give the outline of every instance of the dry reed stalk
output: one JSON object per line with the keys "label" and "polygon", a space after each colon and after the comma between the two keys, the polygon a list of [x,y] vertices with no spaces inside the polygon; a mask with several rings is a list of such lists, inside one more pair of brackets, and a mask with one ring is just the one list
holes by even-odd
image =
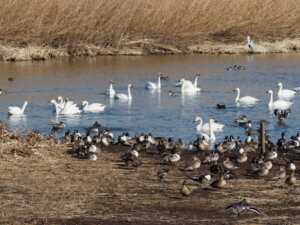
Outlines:
{"label": "dry reed stalk", "polygon": [[[266,49],[258,49],[257,52],[262,53],[284,52],[299,49],[300,27],[300,0],[294,0],[192,0],[188,1],[184,0],[126,0],[122,1],[116,0],[107,1],[103,0],[47,0],[43,1],[35,0],[2,0],[0,10],[1,17],[0,24],[0,59],[5,60],[20,60],[47,59],[53,57],[72,55],[87,55],[91,56],[100,55],[125,54],[141,55],[146,54],[177,54],[195,52],[216,53],[242,53],[246,51],[245,39],[248,34],[258,43]],[[201,46],[199,51],[189,51],[190,46]],[[235,44],[243,45],[243,50],[236,49]],[[294,39],[296,48],[292,47]],[[212,45],[204,44],[208,42],[213,43]],[[269,49],[267,43],[272,43]],[[289,44],[285,45],[285,39]]]}

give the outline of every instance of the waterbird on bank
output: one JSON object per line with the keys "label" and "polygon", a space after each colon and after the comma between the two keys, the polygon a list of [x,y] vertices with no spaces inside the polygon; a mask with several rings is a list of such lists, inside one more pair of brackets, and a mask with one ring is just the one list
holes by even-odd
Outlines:
{"label": "waterbird on bank", "polygon": [[201,162],[199,158],[195,156],[194,155],[193,162],[191,164],[180,170],[185,171],[192,171],[196,169],[200,168],[201,164]]}
{"label": "waterbird on bank", "polygon": [[26,107],[28,103],[29,102],[25,101],[22,107],[23,108],[21,108],[17,106],[9,106],[8,109],[8,114],[11,115],[23,115]]}
{"label": "waterbird on bank", "polygon": [[109,89],[107,89],[106,94],[107,95],[111,98],[114,98],[115,96],[115,90],[113,88],[113,83],[115,83],[111,80],[109,83]]}
{"label": "waterbird on bank", "polygon": [[216,188],[223,188],[227,183],[225,179],[225,178],[224,174],[221,174],[220,178],[217,179],[210,184],[211,187]]}
{"label": "waterbird on bank", "polygon": [[285,184],[290,186],[295,185],[297,181],[293,170],[290,175],[286,178],[285,183]]}
{"label": "waterbird on bank", "polygon": [[115,98],[123,101],[130,101],[132,100],[131,89],[133,86],[132,84],[128,84],[128,95],[122,93],[118,94],[115,94]]}
{"label": "waterbird on bank", "polygon": [[85,112],[89,112],[96,113],[104,111],[106,106],[100,103],[95,103],[89,104],[88,101],[82,101],[82,107],[83,105],[82,111]]}
{"label": "waterbird on bank", "polygon": [[279,99],[282,100],[289,100],[289,99],[294,97],[296,93],[296,91],[288,89],[283,89],[283,86],[281,82],[279,82],[277,86],[279,89],[277,93]]}
{"label": "waterbird on bank", "polygon": [[158,180],[162,180],[168,175],[169,169],[162,169],[158,171],[157,172],[157,177],[160,179]]}
{"label": "waterbird on bank", "polygon": [[210,181],[212,176],[209,174],[205,175],[192,175],[187,177],[194,181],[198,182],[202,184],[206,184]]}
{"label": "waterbird on bank", "polygon": [[264,216],[268,216],[263,212],[247,202],[246,199],[242,199],[244,200],[234,203],[233,203],[227,206],[222,211],[233,210],[233,212],[239,216],[246,212],[248,210],[252,211],[256,213]]}
{"label": "waterbird on bank", "polygon": [[290,108],[293,103],[288,101],[282,100],[273,101],[273,91],[271,90],[267,90],[269,91],[265,92],[270,94],[270,100],[268,104],[268,107],[271,109],[279,109],[284,110]]}
{"label": "waterbird on bank", "polygon": [[248,96],[240,97],[240,88],[236,88],[232,91],[237,92],[237,97],[236,95],[235,102],[236,102],[244,104],[255,104],[260,100],[251,96]]}
{"label": "waterbird on bank", "polygon": [[181,195],[184,197],[189,197],[187,196],[191,195],[192,191],[193,190],[189,188],[186,183],[188,182],[186,181],[184,181],[180,190]]}
{"label": "waterbird on bank", "polygon": [[146,89],[161,89],[161,75],[163,74],[159,73],[158,76],[158,81],[157,83],[151,82],[147,82],[145,86]]}
{"label": "waterbird on bank", "polygon": [[254,46],[254,41],[250,39],[250,37],[248,34],[247,39],[247,44],[249,49],[253,50]]}

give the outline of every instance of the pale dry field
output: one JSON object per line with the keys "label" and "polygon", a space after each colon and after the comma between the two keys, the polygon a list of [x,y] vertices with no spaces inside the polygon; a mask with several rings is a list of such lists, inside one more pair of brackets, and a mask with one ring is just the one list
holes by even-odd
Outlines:
{"label": "pale dry field", "polygon": [[126,0],[122,1],[116,0],[80,0],[76,1],[70,0],[2,0],[0,8],[0,59],[5,60],[21,60],[44,59],[61,56],[82,55],[92,56],[99,55],[115,55],[119,54],[136,55],[156,54],[223,53],[249,53],[246,43],[246,36],[250,35],[257,45],[253,53],[266,53],[287,52],[300,49],[300,1],[293,0],[189,0]]}

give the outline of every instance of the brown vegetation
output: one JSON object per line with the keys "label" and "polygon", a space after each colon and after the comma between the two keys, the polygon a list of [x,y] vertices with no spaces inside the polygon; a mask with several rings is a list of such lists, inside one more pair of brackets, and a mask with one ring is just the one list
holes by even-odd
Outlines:
{"label": "brown vegetation", "polygon": [[[246,37],[248,33],[260,47],[255,48],[254,53],[283,52],[300,49],[300,2],[296,0],[205,0],[168,0],[164,1],[156,0],[126,0],[122,1],[116,0],[81,0],[77,1],[69,0],[1,0],[0,41],[0,58],[4,60],[43,59],[60,56],[73,55],[101,55],[130,54],[134,55],[153,54],[209,53],[244,53],[249,51],[246,46]],[[7,45],[13,48],[11,50],[7,49]],[[32,49],[38,50],[33,54]]]}
{"label": "brown vegetation", "polygon": [[[271,181],[267,178],[257,179],[250,179],[240,172],[237,179],[229,180],[223,189],[215,190],[207,185],[202,186],[195,182],[188,180],[187,185],[194,190],[190,197],[182,197],[180,191],[183,181],[188,179],[185,172],[178,170],[193,160],[193,154],[189,152],[183,153],[181,162],[177,165],[162,165],[160,154],[142,152],[139,158],[143,161],[143,165],[137,168],[127,167],[124,163],[119,161],[122,154],[127,151],[129,147],[112,146],[98,154],[98,161],[91,161],[74,158],[67,154],[68,147],[56,144],[54,138],[42,136],[36,132],[27,131],[27,135],[21,136],[17,134],[21,130],[9,131],[1,123],[0,130],[1,165],[0,170],[0,196],[1,224],[140,224],[144,225],[149,224],[297,224],[299,220],[299,200],[300,192],[299,185],[292,187],[285,186],[284,181]],[[222,212],[221,210],[230,203],[245,199],[271,217],[266,217],[250,212],[238,217],[231,212]],[[162,180],[157,179],[157,171],[163,168],[169,168],[169,175]],[[208,173],[208,166],[202,164],[197,173]],[[299,161],[294,161],[299,168]],[[298,171],[296,175],[299,180]]]}

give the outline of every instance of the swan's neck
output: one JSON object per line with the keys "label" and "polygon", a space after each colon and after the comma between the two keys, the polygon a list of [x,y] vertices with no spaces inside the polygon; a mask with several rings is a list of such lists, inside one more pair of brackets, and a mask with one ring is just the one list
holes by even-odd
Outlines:
{"label": "swan's neck", "polygon": [[159,75],[158,80],[158,84],[157,88],[161,88],[161,79]]}
{"label": "swan's neck", "polygon": [[89,104],[90,103],[86,102],[83,104],[83,108],[85,108],[89,106]]}
{"label": "swan's neck", "polygon": [[112,91],[113,91],[113,84],[111,83],[109,87],[109,90]]}
{"label": "swan's neck", "polygon": [[25,101],[22,108],[22,112],[23,114],[28,103],[26,102]]}
{"label": "swan's neck", "polygon": [[132,97],[130,87],[128,87],[128,98],[131,99],[132,99]]}
{"label": "swan's neck", "polygon": [[273,93],[270,93],[270,100],[268,105],[271,106],[272,106],[273,100]]}
{"label": "swan's neck", "polygon": [[197,86],[198,76],[196,76],[194,83],[194,87],[197,88]]}
{"label": "swan's neck", "polygon": [[183,81],[182,84],[181,88],[181,92],[184,92],[185,86],[185,81]]}
{"label": "swan's neck", "polygon": [[215,140],[216,138],[212,128],[212,122],[209,122],[209,125],[210,137],[211,140]]}
{"label": "swan's neck", "polygon": [[237,95],[235,101],[237,102],[239,100],[240,96],[240,90],[238,88],[237,93]]}
{"label": "swan's neck", "polygon": [[60,114],[59,113],[59,111],[58,107],[57,102],[52,103],[54,104],[55,108],[56,115]]}
{"label": "swan's neck", "polygon": [[282,90],[282,86],[280,86],[278,92],[278,94],[280,94]]}
{"label": "swan's neck", "polygon": [[200,131],[202,127],[202,124],[203,122],[201,117],[199,120],[200,121],[197,127],[197,130]]}

